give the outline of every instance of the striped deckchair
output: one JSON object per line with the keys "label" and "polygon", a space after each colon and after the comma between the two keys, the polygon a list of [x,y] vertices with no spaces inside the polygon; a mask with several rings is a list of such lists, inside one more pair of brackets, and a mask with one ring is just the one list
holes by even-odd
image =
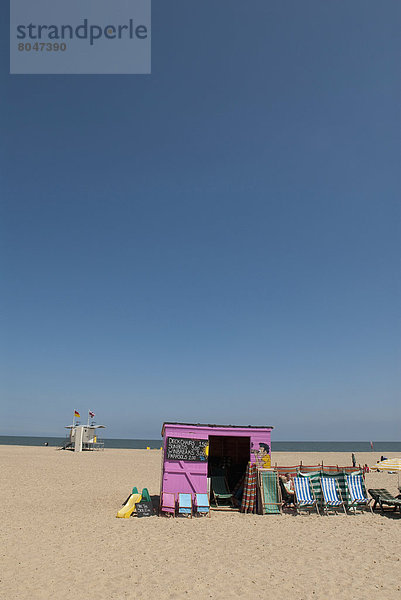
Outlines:
{"label": "striped deckchair", "polygon": [[339,490],[341,499],[342,499],[346,508],[347,508],[352,506],[352,500],[349,491],[347,483],[347,474],[345,471],[341,471],[336,474],[331,476],[336,479],[337,486]]}
{"label": "striped deckchair", "polygon": [[240,511],[244,513],[251,513],[255,512],[256,506],[256,491],[257,487],[256,476],[256,466],[250,462],[248,462],[246,473],[244,481],[244,487],[241,505]]}
{"label": "striped deckchair", "polygon": [[370,510],[373,514],[372,508],[370,505],[371,500],[367,496],[362,476],[360,475],[351,474],[346,476],[348,490],[350,495],[351,501],[349,507],[353,509],[356,513],[356,508],[360,508],[364,507],[366,510],[370,507]]}
{"label": "striped deckchair", "polygon": [[179,493],[178,496],[178,513],[181,514],[190,516],[191,519],[192,517],[192,495],[189,493]]}
{"label": "striped deckchair", "polygon": [[[307,477],[309,481],[315,498],[319,507],[323,505],[323,500],[320,479],[323,477],[330,477],[336,479],[342,498],[347,508],[352,506],[352,501],[349,492],[346,479],[346,474],[343,470],[336,473],[329,473],[329,472],[320,470],[318,471],[308,473],[300,472],[299,476]],[[361,474],[360,470],[353,473],[356,474]]]}
{"label": "striped deckchair", "polygon": [[276,471],[265,469],[258,469],[259,481],[259,486],[261,498],[262,510],[262,514],[280,514],[281,512],[282,503],[280,489],[278,482],[278,476]]}
{"label": "striped deckchair", "polygon": [[343,509],[345,514],[347,514],[345,505],[342,499],[338,484],[334,477],[321,477],[320,480],[323,498],[323,509],[327,515],[329,508],[336,512],[341,506]]}
{"label": "striped deckchair", "polygon": [[295,501],[295,505],[298,513],[300,509],[305,509],[309,510],[309,514],[312,509],[316,509],[318,515],[319,513],[320,515],[316,499],[314,495],[313,489],[310,485],[309,478],[307,477],[296,477],[294,479]]}
{"label": "striped deckchair", "polygon": [[321,470],[316,472],[306,473],[300,472],[298,477],[303,477],[308,479],[312,492],[312,497],[316,498],[316,502],[319,507],[322,505],[322,493],[320,483],[320,478],[322,474]]}

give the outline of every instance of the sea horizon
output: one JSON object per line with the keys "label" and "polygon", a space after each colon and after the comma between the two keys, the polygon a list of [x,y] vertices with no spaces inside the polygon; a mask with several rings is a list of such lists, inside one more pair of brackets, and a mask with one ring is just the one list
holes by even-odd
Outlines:
{"label": "sea horizon", "polygon": [[[272,440],[272,452],[370,452],[401,452],[401,441],[373,441],[373,451],[371,448],[370,441],[276,441]],[[60,447],[64,445],[66,437],[56,436],[9,436],[0,436],[0,445],[39,446]],[[148,447],[152,449],[160,449],[163,444],[163,439],[139,438],[102,438],[105,448],[118,449],[145,449]]]}

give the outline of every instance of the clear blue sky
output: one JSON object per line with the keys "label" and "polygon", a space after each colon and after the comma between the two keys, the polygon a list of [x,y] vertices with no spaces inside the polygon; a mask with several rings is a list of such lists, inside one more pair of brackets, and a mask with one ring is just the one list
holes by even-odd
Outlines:
{"label": "clear blue sky", "polygon": [[280,1],[152,1],[152,76],[9,76],[7,14],[2,18],[1,89],[2,176],[1,253],[3,313],[1,434],[62,435],[74,409],[95,411],[108,437],[158,437],[163,420],[275,425],[274,440],[400,440],[400,386],[400,80],[399,75],[401,6],[398,0]]}

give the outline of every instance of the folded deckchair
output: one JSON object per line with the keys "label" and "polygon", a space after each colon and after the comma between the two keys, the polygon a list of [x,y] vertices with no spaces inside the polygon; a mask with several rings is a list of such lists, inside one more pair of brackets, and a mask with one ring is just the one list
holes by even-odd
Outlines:
{"label": "folded deckchair", "polygon": [[249,461],[247,467],[244,479],[243,486],[241,502],[240,511],[244,513],[254,513],[256,509],[257,505],[257,466]]}
{"label": "folded deckchair", "polygon": [[356,513],[356,508],[360,508],[365,507],[366,511],[369,507],[372,513],[373,512],[370,504],[371,500],[367,497],[365,488],[362,476],[359,474],[351,474],[346,476],[347,485],[350,498],[350,502],[348,505],[348,507],[353,509]]}
{"label": "folded deckchair", "polygon": [[218,500],[228,500],[232,506],[234,506],[232,493],[229,491],[226,480],[225,476],[221,475],[211,475],[211,486],[214,500],[217,507],[222,507],[218,504]]}
{"label": "folded deckchair", "polygon": [[341,506],[343,509],[345,514],[347,514],[345,505],[341,496],[336,479],[332,477],[321,477],[320,480],[323,498],[323,509],[327,515],[330,508],[336,512]]}
{"label": "folded deckchair", "polygon": [[297,477],[293,479],[294,483],[295,497],[295,505],[298,513],[300,509],[306,509],[310,511],[315,508],[317,512],[320,515],[313,489],[310,485],[309,478],[307,477]]}
{"label": "folded deckchair", "polygon": [[393,506],[394,513],[399,507],[401,513],[401,499],[393,496],[389,493],[387,489],[369,489],[368,492],[372,497],[374,501],[373,510],[374,511],[378,503],[383,514],[384,512],[384,505]]}
{"label": "folded deckchair", "polygon": [[162,494],[160,506],[160,513],[164,512],[172,515],[175,516],[175,496],[173,493],[169,493],[163,492]]}
{"label": "folded deckchair", "polygon": [[203,514],[201,515],[206,515],[210,517],[210,505],[209,498],[208,494],[204,493],[195,493],[195,504],[196,510],[198,515]]}
{"label": "folded deckchair", "polygon": [[179,493],[178,496],[178,513],[180,514],[189,515],[192,519],[192,495],[189,493]]}
{"label": "folded deckchair", "polygon": [[276,471],[272,470],[258,469],[260,494],[261,498],[262,512],[264,514],[280,514],[282,504],[280,488],[278,482],[278,476]]}

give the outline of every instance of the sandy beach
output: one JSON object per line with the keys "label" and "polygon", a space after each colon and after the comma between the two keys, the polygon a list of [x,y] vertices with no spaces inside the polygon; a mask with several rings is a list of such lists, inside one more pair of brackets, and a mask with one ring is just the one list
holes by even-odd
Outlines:
{"label": "sandy beach", "polygon": [[[316,515],[244,515],[237,512],[213,512],[211,518],[188,519],[148,518],[116,519],[116,513],[134,485],[141,489],[146,486],[152,495],[159,495],[161,461],[160,450],[121,450],[107,449],[103,452],[81,453],[59,451],[51,447],[0,446],[1,482],[0,488],[2,517],[0,521],[2,546],[0,597],[9,600],[34,600],[60,598],[119,600],[143,597],[162,599],[284,598],[365,599],[401,599],[401,518],[379,514],[335,515],[320,517]],[[301,460],[306,464],[350,464],[350,453],[273,453],[272,461],[280,465],[293,465]],[[366,475],[367,487],[384,487],[397,494],[397,475],[372,472]],[[373,464],[380,457],[375,453],[358,453],[357,463]]]}

